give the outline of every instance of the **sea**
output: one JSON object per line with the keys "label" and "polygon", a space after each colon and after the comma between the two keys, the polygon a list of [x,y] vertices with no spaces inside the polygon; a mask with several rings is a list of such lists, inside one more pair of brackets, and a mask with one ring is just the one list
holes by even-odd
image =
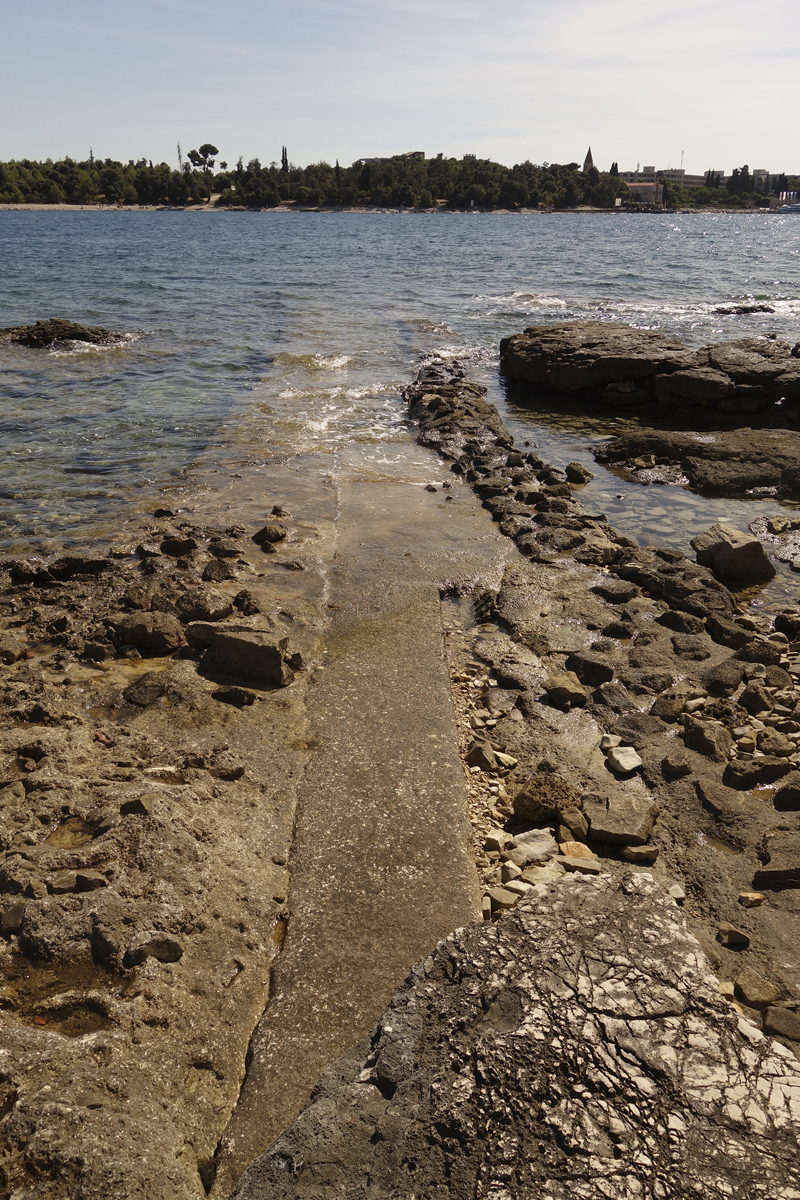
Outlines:
{"label": "sea", "polygon": [[0,328],[56,316],[108,327],[121,335],[113,347],[71,345],[40,351],[0,343],[0,552],[40,551],[85,544],[113,529],[125,513],[152,511],[154,502],[184,503],[228,473],[296,460],[317,465],[333,479],[344,462],[378,478],[442,477],[443,465],[433,454],[423,471],[399,394],[429,355],[460,359],[498,407],[517,439],[557,466],[582,460],[596,475],[583,494],[590,511],[604,511],[617,529],[639,540],[688,549],[689,537],[718,519],[742,525],[781,507],[771,498],[703,499],[677,486],[644,487],[596,465],[590,446],[633,425],[654,423],[653,413],[604,410],[590,417],[558,404],[528,408],[509,396],[499,372],[499,338],[531,325],[583,319],[621,322],[678,336],[691,346],[747,335],[800,340],[800,219],[776,214],[517,214],[143,212],[129,211],[0,212]]}

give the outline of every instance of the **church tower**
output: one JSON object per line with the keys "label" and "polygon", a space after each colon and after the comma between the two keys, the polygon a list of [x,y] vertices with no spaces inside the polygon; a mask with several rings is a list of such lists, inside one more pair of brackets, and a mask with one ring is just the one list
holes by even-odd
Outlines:
{"label": "church tower", "polygon": [[591,149],[591,147],[589,147],[583,166],[583,171],[587,173],[589,169],[594,166]]}

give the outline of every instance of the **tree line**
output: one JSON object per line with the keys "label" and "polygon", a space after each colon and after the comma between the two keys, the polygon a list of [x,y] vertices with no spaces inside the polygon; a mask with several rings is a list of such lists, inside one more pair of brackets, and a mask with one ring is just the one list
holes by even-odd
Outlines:
{"label": "tree line", "polygon": [[[145,159],[124,163],[110,159],[64,160],[39,162],[26,159],[0,163],[0,203],[143,205],[182,206],[214,199],[217,205],[261,209],[289,202],[304,206],[445,207],[456,210],[537,207],[564,209],[585,205],[613,209],[618,198],[626,206],[632,199],[615,163],[607,174],[594,167],[585,172],[576,163],[558,164],[525,162],[509,167],[469,154],[458,160],[441,155],[428,159],[403,156],[358,161],[349,166],[320,162],[302,168],[291,163],[284,145],[280,161],[264,165],[256,158],[245,164],[241,158],[231,170],[225,161],[217,162],[218,148],[207,142],[181,159],[180,169]],[[680,189],[665,181],[665,202],[669,207],[698,205],[747,207],[770,202],[767,194],[757,189],[747,166],[735,170],[726,184],[709,172],[705,187]],[[798,180],[783,176],[769,177],[770,195],[798,186]]]}

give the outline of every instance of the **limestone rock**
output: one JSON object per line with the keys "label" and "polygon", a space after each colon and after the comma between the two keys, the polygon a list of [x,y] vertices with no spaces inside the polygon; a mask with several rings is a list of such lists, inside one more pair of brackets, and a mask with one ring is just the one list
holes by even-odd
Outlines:
{"label": "limestone rock", "polygon": [[756,580],[773,578],[776,572],[765,551],[763,544],[756,538],[739,530],[728,524],[718,523],[691,539],[691,545],[696,552],[697,562],[710,568],[719,580]]}
{"label": "limestone rock", "polygon": [[643,845],[647,843],[659,812],[658,805],[653,801],[616,793],[608,797],[584,796],[583,811],[589,822],[591,840],[607,844],[626,845]]}
{"label": "limestone rock", "polygon": [[683,737],[685,746],[717,762],[726,762],[728,758],[728,753],[733,744],[733,739],[727,729],[722,725],[712,721],[701,720],[687,715],[684,722]]}
{"label": "limestone rock", "polygon": [[473,925],[450,936],[414,969],[391,1002],[370,1038],[333,1065],[319,1080],[303,1113],[241,1177],[231,1200],[293,1200],[302,1196],[447,1196],[451,1200],[538,1196],[561,1200],[626,1200],[635,1196],[745,1196],[766,1200],[796,1192],[800,1184],[800,1063],[739,1016],[722,996],[698,943],[687,933],[681,910],[644,874],[615,878],[605,874],[595,878],[568,875],[560,882],[536,886],[495,924]]}
{"label": "limestone rock", "polygon": [[583,707],[586,703],[586,693],[577,676],[573,671],[566,671],[551,675],[546,680],[543,686],[549,700],[555,707],[565,710],[575,707]]}
{"label": "limestone rock", "polygon": [[607,755],[607,761],[614,771],[622,774],[626,774],[636,770],[642,765],[642,760],[634,748],[629,746],[617,746],[610,749]]}
{"label": "limestone rock", "polygon": [[183,628],[177,618],[168,613],[156,612],[136,612],[117,620],[114,627],[116,639],[119,645],[132,645],[144,656],[165,656],[171,654],[184,644]]}

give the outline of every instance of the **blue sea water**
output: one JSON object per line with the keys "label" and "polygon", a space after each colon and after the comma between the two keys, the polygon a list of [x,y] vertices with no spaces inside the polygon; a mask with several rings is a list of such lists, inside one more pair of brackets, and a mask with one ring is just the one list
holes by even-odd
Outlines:
{"label": "blue sea water", "polygon": [[[800,338],[800,219],[765,214],[673,215],[492,215],[67,212],[0,212],[0,328],[54,315],[106,326],[126,335],[116,347],[36,350],[0,344],[0,549],[83,541],[98,524],[111,525],[116,514],[169,488],[190,489],[197,471],[314,453],[332,458],[342,446],[358,444],[377,462],[390,459],[407,437],[399,394],[426,353],[466,357],[473,375],[486,384],[519,438],[536,441],[550,461],[592,460],[586,449],[591,436],[612,432],[619,424],[605,414],[590,425],[555,412],[528,414],[509,406],[497,371],[499,338],[529,324],[592,317],[674,332],[692,345],[750,334]],[[618,526],[681,544],[687,533],[676,512],[695,501],[679,489],[645,489],[623,484],[601,470],[592,488]],[[775,311],[737,315],[714,310],[757,299]],[[705,503],[710,517],[720,519],[722,502]]]}

